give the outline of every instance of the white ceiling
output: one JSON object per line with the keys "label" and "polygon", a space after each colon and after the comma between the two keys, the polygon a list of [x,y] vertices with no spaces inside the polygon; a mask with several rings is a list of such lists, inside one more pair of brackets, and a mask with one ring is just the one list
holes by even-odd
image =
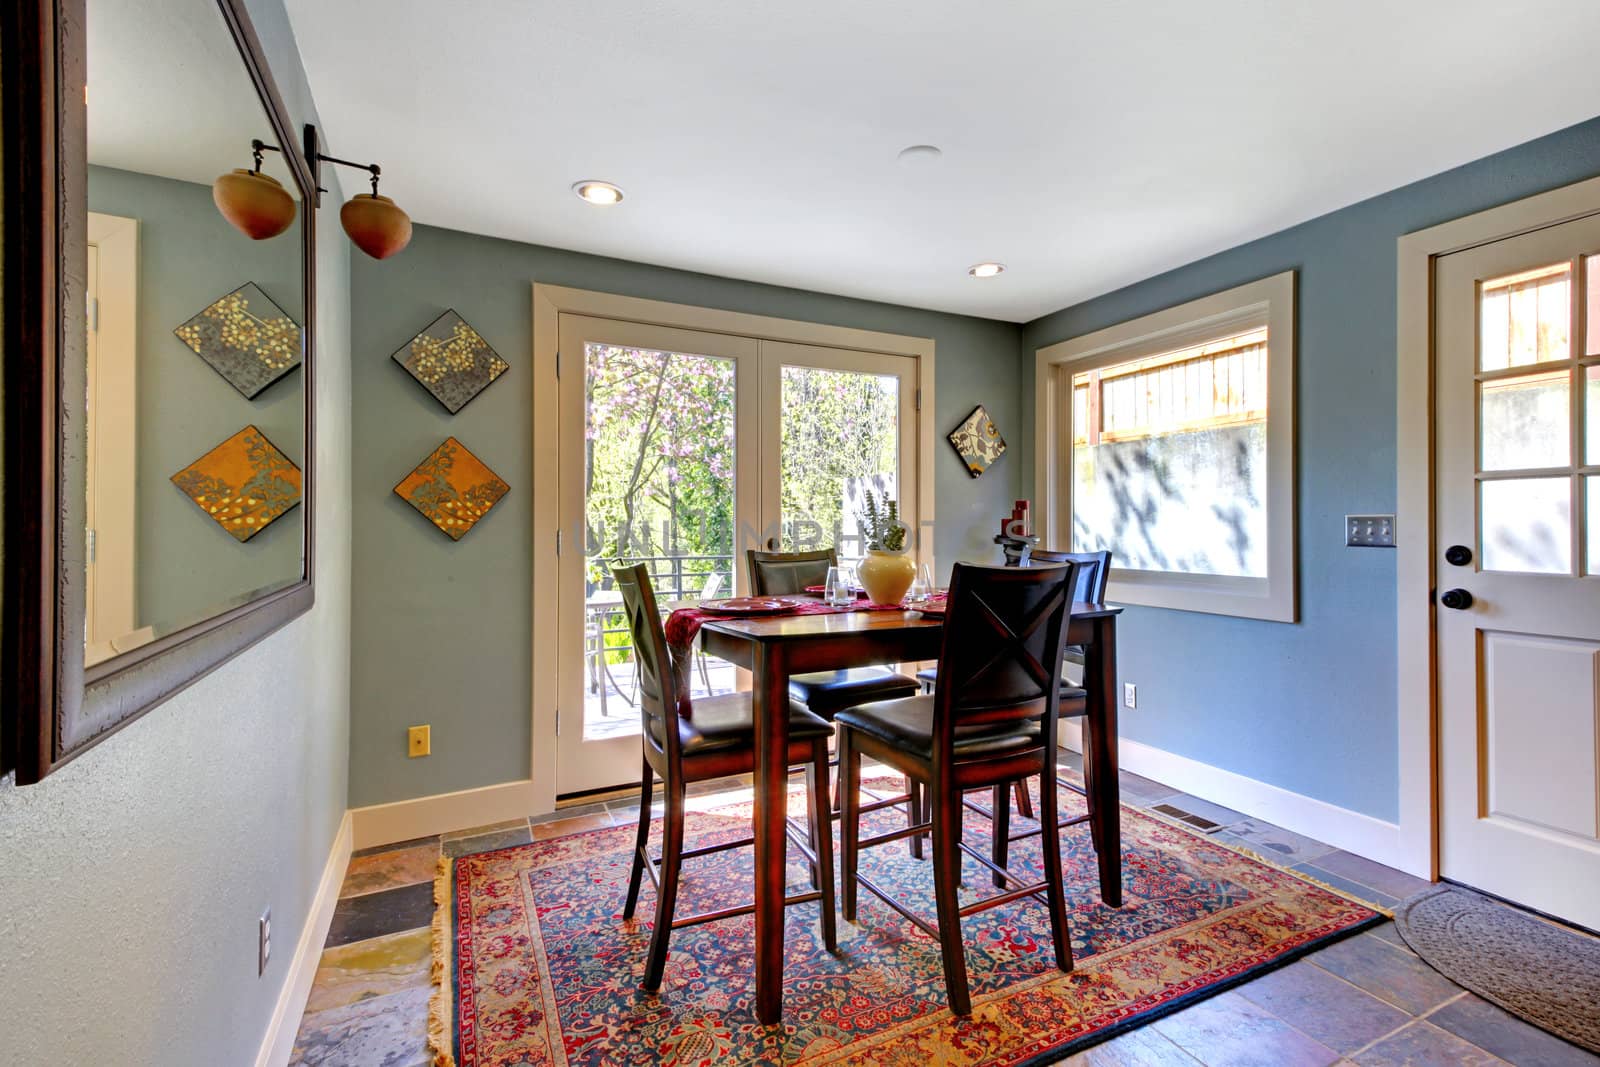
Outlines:
{"label": "white ceiling", "polygon": [[[1590,117],[1600,108],[1600,4],[1590,0],[1206,0],[1148,0],[1139,4],[938,0],[685,0],[611,3],[541,0],[286,0],[314,94],[337,153],[383,164],[383,188],[422,223],[710,273],[1015,321],[1029,319]],[[628,193],[623,205],[601,210],[578,201],[568,187],[584,177],[614,180]],[[919,168],[896,162],[899,149],[921,142],[941,146],[943,159]],[[988,258],[1010,266],[999,279],[973,280],[965,268]]]}
{"label": "white ceiling", "polygon": [[[257,137],[271,145],[276,139],[215,0],[88,0],[86,15],[88,161],[94,164],[209,185],[223,172],[252,166],[250,141]],[[263,169],[296,193],[287,168],[276,154],[266,153]]]}

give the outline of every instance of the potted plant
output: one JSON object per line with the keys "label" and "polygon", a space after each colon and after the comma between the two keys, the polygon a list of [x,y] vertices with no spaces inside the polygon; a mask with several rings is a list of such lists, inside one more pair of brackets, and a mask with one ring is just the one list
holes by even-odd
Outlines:
{"label": "potted plant", "polygon": [[916,563],[906,552],[908,528],[899,518],[897,502],[891,499],[880,500],[870,488],[863,495],[863,509],[857,516],[867,554],[857,567],[858,578],[873,603],[900,604],[916,575]]}

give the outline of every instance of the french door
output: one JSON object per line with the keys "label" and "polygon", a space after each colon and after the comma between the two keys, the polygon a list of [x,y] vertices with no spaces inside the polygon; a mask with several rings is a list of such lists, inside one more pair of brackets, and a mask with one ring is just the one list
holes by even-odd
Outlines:
{"label": "french door", "polygon": [[1600,706],[1600,215],[1440,257],[1436,269],[1436,374],[1437,652],[1440,764],[1440,870],[1444,876],[1594,929],[1600,924]]}
{"label": "french door", "polygon": [[[842,350],[563,313],[559,317],[559,535],[556,793],[569,795],[636,783],[641,765],[635,657],[610,570],[617,565],[645,564],[663,610],[746,591],[745,550],[836,547],[846,560],[862,554],[853,512],[866,489],[899,499],[904,520],[916,530],[916,359]],[[697,656],[689,672],[694,696],[748,687],[733,666]]]}

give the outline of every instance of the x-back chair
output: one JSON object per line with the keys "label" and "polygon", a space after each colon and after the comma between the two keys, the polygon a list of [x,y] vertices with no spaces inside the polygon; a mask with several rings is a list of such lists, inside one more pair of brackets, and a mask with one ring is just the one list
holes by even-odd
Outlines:
{"label": "x-back chair", "polygon": [[[956,564],[952,575],[935,692],[851,708],[838,714],[841,790],[842,911],[847,922],[856,919],[858,887],[869,891],[940,942],[950,1008],[958,1016],[971,1011],[960,917],[1029,896],[1043,895],[1049,914],[1057,966],[1070,972],[1072,963],[1061,865],[1055,760],[1064,648],[1078,564],[1023,569]],[[962,840],[963,793],[988,786],[1002,793],[1014,782],[1040,776],[1041,842],[1044,882],[1027,883]],[[860,849],[932,832],[937,925],[916,914],[857,868]],[[923,787],[925,821],[861,841],[861,815],[904,801],[905,797],[861,803],[861,760],[864,755],[892,767]],[[958,896],[963,851],[1002,880],[1002,892],[962,907]]]}
{"label": "x-back chair", "polygon": [[[675,916],[681,868],[685,859],[753,844],[753,838],[690,849],[684,847],[686,788],[689,783],[754,772],[756,760],[751,694],[736,693],[692,700],[686,687],[679,689],[647,568],[641,565],[613,570],[639,663],[643,758],[639,820],[624,917],[635,915],[643,875],[648,873],[657,893],[656,914],[642,987],[649,992],[660,988],[672,929],[753,913],[754,904],[683,917]],[[788,905],[820,901],[822,939],[830,952],[837,948],[828,775],[828,744],[832,725],[796,704],[790,704],[788,766],[805,768],[809,825],[803,831],[790,820],[785,829],[811,865],[814,890],[785,898]],[[654,777],[659,776],[664,786],[663,845],[659,860],[648,853]]]}

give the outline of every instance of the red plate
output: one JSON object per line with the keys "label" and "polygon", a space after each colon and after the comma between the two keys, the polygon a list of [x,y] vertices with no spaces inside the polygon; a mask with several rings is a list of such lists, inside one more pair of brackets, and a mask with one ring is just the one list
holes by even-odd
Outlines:
{"label": "red plate", "polygon": [[739,597],[719,600],[701,601],[696,609],[710,614],[736,616],[749,616],[777,614],[793,610],[796,605],[793,601],[780,598],[766,597]]}

